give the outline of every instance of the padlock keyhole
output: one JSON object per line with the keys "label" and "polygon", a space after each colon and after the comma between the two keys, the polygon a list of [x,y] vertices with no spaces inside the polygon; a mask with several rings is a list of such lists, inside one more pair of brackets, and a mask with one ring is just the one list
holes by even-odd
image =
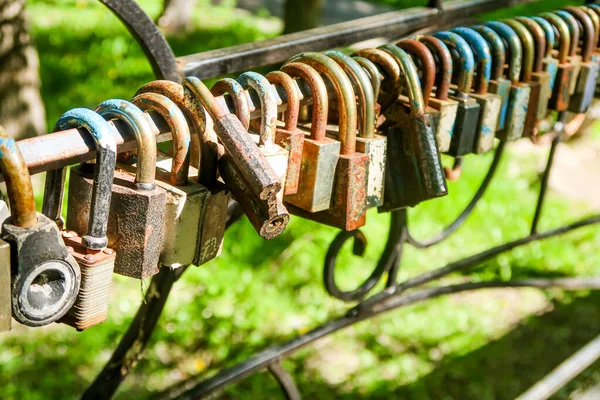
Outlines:
{"label": "padlock keyhole", "polygon": [[44,271],[37,275],[27,289],[27,299],[30,306],[34,309],[44,314],[46,310],[53,310],[60,307],[67,290],[67,283],[63,273],[54,269],[50,269]]}

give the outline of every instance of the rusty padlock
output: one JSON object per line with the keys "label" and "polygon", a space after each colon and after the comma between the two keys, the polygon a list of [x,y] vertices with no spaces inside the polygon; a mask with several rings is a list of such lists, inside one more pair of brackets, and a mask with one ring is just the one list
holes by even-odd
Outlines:
{"label": "rusty padlock", "polygon": [[41,326],[49,324],[61,318],[69,309],[75,300],[80,284],[80,271],[78,265],[68,251],[61,238],[59,230],[52,220],[36,212],[34,196],[30,176],[22,155],[14,139],[0,125],[0,170],[5,179],[10,208],[10,217],[3,222],[1,239],[2,263],[0,267],[0,283],[4,292],[0,295],[0,332],[11,329],[11,306],[13,317],[19,322],[28,326]]}
{"label": "rusty padlock", "polygon": [[[593,56],[594,60],[600,64],[600,5],[594,4],[586,4],[586,6],[579,7],[584,10],[589,15],[593,22],[596,28],[598,36],[598,40],[596,42],[596,49]],[[597,80],[597,87],[600,87],[600,73]]]}
{"label": "rusty padlock", "polygon": [[570,91],[571,81],[575,79],[573,66],[568,60],[571,37],[568,26],[563,19],[552,13],[541,13],[539,16],[548,21],[558,33],[558,45],[559,45],[557,57],[559,62],[557,74],[554,84],[552,95],[548,106],[551,110],[560,111],[567,111],[570,100]]}
{"label": "rusty padlock", "polygon": [[538,82],[534,81],[533,77],[534,65],[536,57],[535,41],[532,35],[523,24],[515,20],[503,20],[502,23],[504,23],[514,30],[521,42],[523,50],[523,60],[521,72],[521,82],[530,88],[530,93],[529,102],[527,106],[526,113],[525,124],[522,136],[529,137],[535,136],[537,129],[537,124],[539,108],[539,103],[541,99],[542,85]]}
{"label": "rusty padlock", "polygon": [[475,59],[477,73],[474,82],[473,92],[470,96],[477,101],[481,108],[473,152],[478,154],[487,152],[493,148],[496,129],[502,105],[502,96],[488,91],[489,84],[493,62],[490,47],[485,39],[478,33],[474,30],[469,28],[460,27],[452,30],[466,40],[473,52]]}
{"label": "rusty padlock", "polygon": [[300,175],[299,187],[297,193],[293,195],[284,196],[286,203],[310,212],[317,212],[326,210],[330,207],[336,168],[340,151],[340,142],[326,137],[328,102],[327,88],[324,81],[315,69],[306,64],[293,62],[283,66],[282,71],[295,78],[302,79],[311,90],[313,102],[311,132],[309,137],[305,138]]}
{"label": "rusty padlock", "polygon": [[[12,321],[11,282],[11,269],[10,244],[0,239],[0,332],[3,332],[11,330]],[[10,212],[4,198],[0,192],[0,224],[10,217]],[[0,130],[4,130],[3,129],[0,125]]]}
{"label": "rusty padlock", "polygon": [[219,158],[219,170],[223,179],[242,208],[257,232],[266,239],[272,239],[280,235],[285,229],[289,221],[289,214],[277,196],[282,187],[270,165],[249,135],[238,118],[221,107],[208,88],[198,78],[190,77],[184,81],[184,87],[204,108],[213,119],[219,138],[224,137],[227,144],[224,154]]}
{"label": "rusty padlock", "polygon": [[502,100],[502,104],[496,128],[496,132],[501,131],[505,128],[509,106],[511,86],[511,81],[504,77],[504,68],[506,60],[506,50],[503,41],[495,31],[486,26],[479,25],[472,28],[480,34],[487,42],[490,47],[492,54],[492,70],[489,82],[488,92],[496,94],[500,96]]}
{"label": "rusty padlock", "polygon": [[577,52],[582,34],[582,32],[576,19],[569,13],[563,10],[559,10],[552,12],[564,21],[568,28],[570,35],[569,61],[573,69],[573,77],[570,84],[569,93],[572,96],[575,92],[581,68],[582,57]]}
{"label": "rusty padlock", "polygon": [[453,71],[453,66],[452,55],[446,45],[439,39],[432,36],[417,36],[416,39],[426,45],[430,51],[437,59],[437,66],[435,82],[435,91],[434,96],[429,96],[428,106],[439,112],[439,120],[437,124],[436,135],[436,139],[439,151],[443,153],[448,151],[450,147],[454,125],[458,108],[458,102],[448,97]]}
{"label": "rusty padlock", "polygon": [[369,157],[369,163],[367,169],[367,175],[366,204],[367,208],[379,207],[383,203],[384,193],[384,179],[387,141],[386,137],[375,134],[375,97],[372,85],[367,74],[354,59],[338,51],[331,50],[323,53],[331,58],[341,66],[349,77],[355,92],[358,98],[359,122],[358,136],[356,138],[356,148],[357,152],[365,154]]}
{"label": "rusty padlock", "polygon": [[558,71],[558,66],[559,64],[558,59],[554,58],[552,54],[556,41],[556,35],[553,26],[546,20],[538,16],[529,17],[538,24],[544,30],[546,47],[543,63],[543,68],[550,76],[550,97],[552,96],[552,92],[555,84]]}
{"label": "rusty padlock", "polygon": [[[95,164],[86,163],[71,169],[69,185],[69,206],[77,194],[77,181],[82,180],[82,176],[89,176],[90,190],[81,191],[80,205],[87,210],[88,219],[85,231],[62,231],[63,239],[77,262],[81,271],[81,282],[80,289],[74,304],[61,321],[82,331],[107,319],[116,254],[114,250],[108,248],[107,228],[111,199],[111,189],[116,159],[116,145],[111,126],[101,116],[90,110],[84,109],[73,109],[64,114],[55,125],[55,131],[83,127],[92,137],[96,146],[97,155]],[[60,220],[62,204],[58,199],[62,199],[64,188],[64,168],[47,173],[43,210],[46,215],[55,220]],[[70,226],[74,214],[67,214],[67,226]]]}
{"label": "rusty padlock", "polygon": [[523,136],[527,114],[526,111],[529,104],[530,94],[530,87],[520,82],[521,77],[523,54],[523,49],[518,36],[514,30],[506,24],[499,22],[489,22],[485,24],[497,33],[506,44],[507,53],[509,54],[507,76],[511,83],[510,93],[508,107],[504,129],[497,132],[496,136],[500,139],[506,141],[513,141]]}
{"label": "rusty padlock", "polygon": [[286,64],[292,62],[298,62],[310,65],[329,80],[335,90],[339,108],[339,132],[337,136],[340,143],[340,152],[335,175],[332,199],[330,209],[316,213],[309,213],[299,209],[294,212],[300,216],[348,231],[356,229],[366,224],[366,203],[368,156],[356,151],[357,112],[356,97],[350,81],[342,68],[334,61],[325,55],[317,53],[304,53],[290,59]]}
{"label": "rusty padlock", "polygon": [[532,19],[524,17],[517,17],[513,19],[520,23],[527,29],[534,39],[534,57],[533,70],[531,76],[532,80],[540,84],[540,89],[538,105],[537,120],[541,120],[545,118],[547,114],[548,103],[551,95],[551,87],[550,83],[551,77],[549,73],[544,69],[544,61],[547,48],[546,43],[546,36],[541,26]]}
{"label": "rusty padlock", "polygon": [[456,157],[460,157],[470,153],[473,151],[481,110],[480,106],[475,99],[470,96],[475,68],[474,55],[467,42],[461,37],[454,33],[446,31],[435,33],[434,36],[441,40],[451,49],[457,54],[454,65],[453,72],[455,72],[457,85],[456,92],[451,98],[458,101],[458,110],[453,132],[451,144],[448,154]]}
{"label": "rusty padlock", "polygon": [[[368,74],[370,79],[375,101],[378,99],[381,88],[381,83],[383,76],[376,64],[366,58],[358,56],[354,56],[352,57]],[[375,107],[375,121],[377,121],[379,112],[376,102]]]}
{"label": "rusty padlock", "polygon": [[[201,265],[217,257],[221,252],[225,229],[230,192],[223,184],[217,181],[218,144],[211,139],[216,134],[203,131],[212,129],[212,119],[206,116],[205,111],[196,99],[178,83],[163,80],[150,82],[138,90],[137,95],[145,93],[154,93],[161,94],[173,101],[184,114],[191,129],[192,143],[197,139],[201,156],[199,163],[193,165],[198,168],[196,181],[208,189],[210,193],[205,197],[194,264]],[[235,85],[239,85],[235,80],[230,79]],[[249,110],[247,116],[249,122]]]}
{"label": "rusty padlock", "polygon": [[173,136],[173,158],[168,160],[170,165],[157,166],[155,183],[166,191],[166,200],[163,221],[163,230],[162,247],[159,261],[161,265],[174,268],[194,263],[198,241],[200,237],[201,225],[205,202],[209,194],[209,190],[201,184],[188,180],[189,170],[191,133],[184,114],[173,101],[163,95],[155,93],[142,93],[133,98],[132,103],[146,112],[153,111],[165,120],[170,129]]}
{"label": "rusty padlock", "polygon": [[[422,201],[446,195],[447,187],[435,138],[435,133],[430,116],[426,112],[426,105],[424,94],[421,90],[417,68],[411,58],[405,51],[394,45],[384,45],[379,47],[393,56],[400,68],[409,101],[405,104],[393,105],[404,110],[404,119],[399,119],[399,123],[387,130],[388,142],[388,155],[386,167],[386,179],[385,198],[383,206],[378,209],[381,213],[415,205]],[[402,115],[399,111],[398,116]]]}
{"label": "rusty padlock", "polygon": [[285,178],[284,195],[289,195],[297,193],[300,181],[300,173],[302,162],[302,155],[305,133],[297,127],[300,104],[300,95],[298,87],[292,77],[282,71],[271,71],[265,77],[276,89],[279,85],[283,90],[287,99],[287,108],[285,113],[283,126],[276,125],[275,138],[275,143],[285,149],[288,153],[287,173]]}
{"label": "rusty padlock", "polygon": [[600,66],[597,61],[592,59],[597,45],[597,38],[596,29],[590,17],[582,10],[576,7],[565,7],[564,9],[573,16],[582,27],[583,35],[581,51],[581,68],[578,76],[575,90],[571,97],[568,110],[575,113],[586,113],[593,99]]}

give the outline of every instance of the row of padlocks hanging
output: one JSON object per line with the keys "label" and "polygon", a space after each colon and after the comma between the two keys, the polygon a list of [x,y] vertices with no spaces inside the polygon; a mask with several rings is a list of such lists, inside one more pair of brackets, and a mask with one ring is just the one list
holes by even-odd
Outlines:
{"label": "row of padlocks hanging", "polygon": [[[346,55],[338,51],[299,54],[265,76],[251,72],[218,81],[210,90],[197,78],[189,77],[182,84],[157,80],[142,87],[131,101],[109,99],[93,110],[73,108],[57,121],[55,131],[82,127],[96,145],[96,161],[71,167],[66,224],[61,220],[66,169],[50,170],[47,175],[42,213],[36,213],[30,177],[16,143],[0,129],[0,165],[8,190],[10,217],[4,214],[0,255],[0,330],[10,330],[11,316],[27,326],[41,326],[58,321],[82,330],[106,320],[113,272],[138,279],[150,277],[163,268],[205,264],[220,254],[231,196],[238,202],[257,232],[268,240],[282,234],[289,220],[289,213],[345,230],[354,230],[364,225],[368,208],[389,212],[448,194],[446,179],[440,158],[441,152],[459,158],[467,154],[488,152],[497,140],[508,141],[537,135],[537,124],[555,111],[586,112],[594,97],[600,60],[600,5],[572,7],[530,18],[522,17],[420,36]],[[119,120],[136,136],[137,153],[118,155],[111,120]],[[157,151],[155,121],[168,124],[174,140],[168,156]],[[260,120],[251,121],[251,109],[260,109]],[[288,104],[285,113],[279,113],[280,97]],[[228,108],[216,99],[227,93]],[[309,92],[310,105],[302,98]]]}

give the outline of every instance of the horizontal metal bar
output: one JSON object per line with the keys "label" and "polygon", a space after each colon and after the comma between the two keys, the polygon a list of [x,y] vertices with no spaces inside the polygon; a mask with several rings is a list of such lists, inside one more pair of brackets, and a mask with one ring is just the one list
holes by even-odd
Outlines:
{"label": "horizontal metal bar", "polygon": [[434,24],[441,24],[457,19],[463,19],[481,13],[501,8],[534,1],[535,0],[452,0],[443,3],[443,12],[433,8],[417,7],[382,14],[281,36],[275,38],[179,57],[178,62],[185,76],[195,76],[201,79],[211,78],[231,73],[243,71],[262,66],[280,63],[299,53],[309,51],[320,51],[332,48],[346,46],[366,40],[380,37],[389,38],[399,37]]}

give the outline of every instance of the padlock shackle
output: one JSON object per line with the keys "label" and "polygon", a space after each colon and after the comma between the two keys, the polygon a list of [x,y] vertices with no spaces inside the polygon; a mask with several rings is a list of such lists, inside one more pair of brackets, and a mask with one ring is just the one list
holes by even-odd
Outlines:
{"label": "padlock shackle", "polygon": [[458,35],[450,31],[436,32],[433,36],[440,39],[459,56],[453,59],[455,68],[454,71],[458,71],[457,85],[459,94],[466,97],[471,91],[475,69],[475,65],[474,54],[466,41]]}
{"label": "padlock shackle", "polygon": [[439,65],[436,72],[435,87],[436,85],[435,98],[443,101],[447,100],[451,82],[453,70],[452,54],[446,45],[439,39],[430,35],[420,35],[414,38],[427,46],[431,53],[433,55],[437,56],[437,61]]}
{"label": "padlock shackle", "polygon": [[506,49],[510,56],[508,59],[508,68],[507,77],[511,82],[511,84],[516,85],[520,82],[523,58],[523,50],[521,42],[516,32],[511,27],[504,23],[495,21],[493,22],[486,22],[484,25],[494,30],[503,40],[507,45]]}
{"label": "padlock shackle", "polygon": [[247,97],[246,97],[243,86],[233,78],[222,78],[213,84],[210,91],[214,96],[221,96],[227,93],[229,94],[234,106],[234,112],[240,121],[244,129],[248,130],[250,125],[250,110]]}
{"label": "padlock shackle", "polygon": [[432,53],[426,45],[414,39],[404,39],[397,42],[395,45],[416,58],[420,61],[422,74],[420,81],[424,104],[427,105],[435,83],[436,70],[435,65],[435,60]]}
{"label": "padlock shackle", "polygon": [[399,65],[404,85],[409,101],[410,110],[413,115],[421,115],[426,113],[426,105],[424,102],[424,97],[420,85],[419,77],[417,69],[410,55],[396,45],[388,44],[378,47],[381,49],[391,55]]}
{"label": "padlock shackle", "polygon": [[359,116],[360,128],[358,132],[358,136],[364,138],[374,138],[375,132],[375,98],[372,85],[369,77],[364,69],[351,57],[335,50],[329,50],[322,53],[336,62],[343,69],[350,80],[355,93],[358,98],[359,110]]}
{"label": "padlock shackle", "polygon": [[353,56],[358,56],[363,57],[374,63],[383,70],[384,74],[385,89],[385,98],[378,98],[377,100],[381,106],[381,111],[382,113],[394,103],[399,95],[400,87],[400,68],[392,56],[382,50],[373,48],[359,50],[353,53]]}
{"label": "padlock shackle", "polygon": [[546,44],[545,57],[550,58],[552,57],[552,51],[554,48],[556,41],[556,37],[555,32],[553,27],[547,20],[543,18],[538,16],[532,17],[525,17],[531,19],[537,23],[543,30],[545,34]]}
{"label": "padlock shackle", "polygon": [[201,104],[210,116],[214,119],[220,119],[231,113],[227,110],[223,109],[219,104],[208,88],[201,80],[194,76],[190,76],[185,79],[183,83],[184,88],[190,91]]}
{"label": "padlock shackle", "polygon": [[261,104],[260,112],[261,116],[260,132],[258,146],[271,147],[275,146],[275,141],[277,114],[277,102],[276,97],[272,90],[270,83],[265,77],[255,72],[250,71],[239,75],[236,80],[240,83],[244,90],[251,88],[257,93]]}
{"label": "padlock shackle", "polygon": [[560,64],[564,64],[568,63],[569,52],[571,40],[571,36],[569,28],[564,20],[557,15],[549,12],[545,12],[540,14],[539,16],[547,21],[557,29],[559,36],[559,42],[558,59]]}
{"label": "padlock shackle", "polygon": [[478,25],[471,28],[479,33],[487,42],[490,48],[492,55],[492,70],[490,79],[496,81],[503,77],[504,70],[504,66],[506,59],[506,53],[503,40],[500,37],[494,30],[486,26]]}
{"label": "padlock shackle", "polygon": [[155,172],[157,157],[156,137],[154,133],[151,125],[144,112],[133,104],[127,101],[119,99],[111,99],[101,103],[96,107],[95,111],[107,120],[117,119],[127,124],[136,137],[138,156],[135,182],[138,190],[155,190]]}
{"label": "padlock shackle", "polygon": [[5,180],[11,215],[11,224],[19,227],[26,228],[33,226],[38,222],[32,184],[29,172],[22,155],[15,141],[8,133],[2,125],[0,125],[0,170]]}
{"label": "padlock shackle", "polygon": [[[83,108],[75,108],[64,113],[55,124],[53,132],[82,127],[86,129],[94,140],[97,153],[93,181],[87,233],[82,237],[84,246],[89,249],[96,250],[102,250],[108,246],[108,239],[106,235],[109,215],[117,150],[116,142],[111,127],[103,117],[91,110]],[[59,190],[53,190],[53,195],[62,197],[63,187]],[[46,177],[47,183],[56,181],[49,172]],[[59,177],[64,172],[60,169],[51,172]],[[60,215],[60,208],[57,215],[47,215],[53,219]],[[44,198],[45,204],[48,199]]]}
{"label": "padlock shackle", "polygon": [[297,85],[292,77],[283,71],[271,71],[265,76],[269,83],[275,85],[280,85],[285,91],[287,99],[287,108],[285,114],[284,125],[284,129],[288,131],[293,131],[297,129],[297,125],[300,107],[300,93]]}
{"label": "padlock shackle", "polygon": [[554,15],[555,14],[565,21],[569,31],[571,40],[570,41],[569,56],[574,58],[577,54],[577,50],[581,34],[577,21],[569,12],[562,10],[558,10],[554,11]]}
{"label": "padlock shackle", "polygon": [[343,69],[334,61],[330,58],[320,53],[306,52],[293,57],[285,63],[301,62],[309,65],[328,78],[336,94],[339,107],[339,134],[338,139],[341,144],[340,155],[350,155],[356,152],[357,109],[356,102],[356,97],[350,81]]}
{"label": "padlock shackle", "polygon": [[539,24],[529,18],[523,17],[516,17],[512,19],[523,25],[529,32],[533,36],[535,54],[533,68],[533,72],[538,73],[543,72],[543,61],[545,56],[546,50],[546,37],[544,31]]}
{"label": "padlock shackle", "polygon": [[579,23],[583,29],[583,43],[581,51],[582,62],[587,63],[591,62],[592,55],[596,47],[596,29],[590,16],[585,12],[577,7],[571,6],[567,6],[562,8],[572,15]]}
{"label": "padlock shackle", "polygon": [[325,82],[317,70],[307,64],[296,62],[292,62],[284,65],[280,70],[295,78],[302,79],[310,88],[313,101],[312,106],[312,119],[310,139],[317,142],[323,142],[326,138],[328,114],[328,92]]}
{"label": "padlock shackle", "polygon": [[380,91],[381,85],[381,80],[384,78],[378,67],[371,61],[366,58],[358,56],[353,56],[352,58],[368,73],[373,91],[375,102],[378,99]]}
{"label": "padlock shackle", "polygon": [[187,121],[183,113],[172,100],[163,95],[155,93],[145,93],[136,95],[131,102],[145,112],[151,111],[155,112],[163,118],[169,127],[173,137],[173,151],[172,164],[170,174],[170,184],[174,186],[186,186],[188,182],[191,134]]}
{"label": "padlock shackle", "polygon": [[[600,5],[591,3],[589,4],[584,5],[586,6],[582,6],[582,8],[586,8],[595,14],[597,18],[598,24],[598,39],[596,43],[596,47],[600,47]],[[592,19],[594,19],[593,16]]]}
{"label": "padlock shackle", "polygon": [[[598,13],[593,9],[588,6],[579,6],[578,8],[584,11],[590,18],[593,24],[595,32],[594,47],[595,48],[599,47],[600,37],[600,17]],[[597,11],[600,12],[600,10]]]}
{"label": "padlock shackle", "polygon": [[517,21],[512,19],[506,19],[501,21],[514,30],[522,44],[523,53],[523,57],[521,73],[521,82],[531,82],[535,58],[535,45],[533,37],[524,25]]}
{"label": "padlock shackle", "polygon": [[458,27],[451,30],[467,41],[473,52],[476,64],[477,75],[475,79],[473,91],[477,94],[485,94],[488,92],[489,82],[491,78],[492,62],[491,48],[485,39],[477,32],[471,28],[462,27]]}
{"label": "padlock shackle", "polygon": [[181,84],[170,81],[162,80],[158,80],[147,83],[137,91],[136,95],[144,93],[156,93],[164,95],[174,102],[184,113],[188,122],[188,126],[192,129],[191,134],[192,143],[198,140],[199,155],[198,176],[198,182],[208,187],[212,188],[216,184],[217,158],[214,154],[214,150],[209,145],[211,141],[210,137],[212,130],[212,120],[206,111],[195,96],[189,94]]}

